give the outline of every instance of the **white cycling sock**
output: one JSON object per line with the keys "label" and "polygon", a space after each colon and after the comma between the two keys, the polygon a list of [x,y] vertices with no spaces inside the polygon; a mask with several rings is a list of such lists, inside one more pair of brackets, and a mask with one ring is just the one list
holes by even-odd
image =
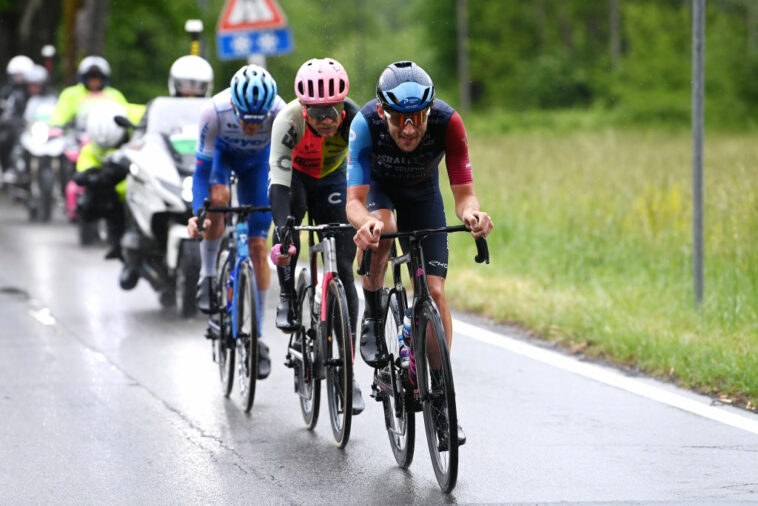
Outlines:
{"label": "white cycling sock", "polygon": [[213,277],[217,275],[217,259],[222,238],[217,238],[219,239],[209,240],[205,239],[201,241],[200,248],[201,263],[200,276],[203,277]]}

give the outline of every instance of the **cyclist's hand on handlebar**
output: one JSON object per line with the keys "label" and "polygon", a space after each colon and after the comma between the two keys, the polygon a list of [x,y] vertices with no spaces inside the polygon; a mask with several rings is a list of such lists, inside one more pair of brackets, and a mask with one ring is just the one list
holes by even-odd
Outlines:
{"label": "cyclist's hand on handlebar", "polygon": [[471,231],[473,238],[486,237],[490,233],[494,225],[491,219],[487,213],[482,211],[465,211],[462,216],[462,220],[466,226]]}
{"label": "cyclist's hand on handlebar", "polygon": [[282,244],[278,243],[271,248],[270,253],[270,257],[273,263],[278,266],[285,266],[289,264],[292,256],[296,254],[297,250],[294,244],[290,244],[286,255],[282,254],[281,250]]}
{"label": "cyclist's hand on handlebar", "polygon": [[[188,234],[191,239],[199,239],[203,237],[199,230],[198,223],[198,217],[193,215],[188,221],[187,228]],[[211,225],[210,219],[206,218],[204,221],[204,229],[208,229]]]}
{"label": "cyclist's hand on handlebar", "polygon": [[376,249],[379,244],[379,239],[383,229],[384,223],[380,220],[373,218],[371,218],[359,228],[354,237],[354,242],[360,249],[365,251],[367,248]]}

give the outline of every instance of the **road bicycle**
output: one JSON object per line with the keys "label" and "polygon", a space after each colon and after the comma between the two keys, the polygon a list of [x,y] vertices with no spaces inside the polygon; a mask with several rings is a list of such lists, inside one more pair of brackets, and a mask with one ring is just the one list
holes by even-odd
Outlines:
{"label": "road bicycle", "polygon": [[[422,410],[429,451],[436,478],[443,492],[448,493],[456,486],[458,467],[457,415],[453,377],[445,332],[439,312],[429,290],[420,241],[433,234],[469,231],[464,225],[382,234],[381,239],[402,239],[406,253],[398,256],[395,241],[392,245],[389,264],[392,271],[392,287],[382,289],[382,314],[384,318],[384,336],[389,356],[388,364],[375,368],[371,396],[383,404],[385,424],[393,454],[400,467],[407,468],[413,460],[415,444],[415,413]],[[410,309],[410,342],[404,342],[410,349],[410,363],[406,369],[401,364],[399,339],[407,309]],[[474,261],[489,263],[489,255],[486,241],[483,237],[476,240],[477,253]],[[413,296],[410,306],[401,275],[401,267],[407,264],[413,287]],[[358,275],[369,274],[371,250],[365,250]]]}
{"label": "road bicycle", "polygon": [[[294,218],[290,216],[282,234],[282,251],[287,251],[293,233],[307,231],[309,239],[309,267],[300,269],[296,283],[296,313],[299,326],[290,336],[285,365],[294,370],[294,388],[298,395],[303,418],[308,429],[313,431],[318,420],[322,379],[326,379],[327,396],[333,437],[338,447],[343,448],[347,445],[350,435],[352,412],[353,353],[350,320],[345,290],[337,270],[336,234],[345,229],[354,230],[352,225],[341,223],[301,226],[294,226]],[[323,262],[323,273],[319,280],[318,265],[319,254]],[[321,241],[315,240],[316,233]]]}
{"label": "road bicycle", "polygon": [[206,335],[211,341],[214,362],[218,364],[224,397],[230,396],[234,383],[235,362],[237,366],[239,401],[245,412],[249,412],[253,406],[258,369],[260,325],[258,293],[253,263],[249,258],[247,217],[254,212],[269,212],[271,207],[245,205],[235,206],[213,206],[207,198],[198,213],[198,223],[201,233],[203,223],[208,212],[226,212],[227,236],[221,247],[218,260],[217,290],[215,297],[220,309],[209,316]]}

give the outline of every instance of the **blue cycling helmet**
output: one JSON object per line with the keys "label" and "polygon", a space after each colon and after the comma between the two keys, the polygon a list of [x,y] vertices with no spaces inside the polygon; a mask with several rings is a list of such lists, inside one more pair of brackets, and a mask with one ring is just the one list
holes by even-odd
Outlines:
{"label": "blue cycling helmet", "polygon": [[239,69],[232,78],[230,86],[232,99],[238,118],[246,122],[259,122],[263,121],[274,104],[277,94],[277,86],[275,81],[268,71],[258,65],[250,64]]}
{"label": "blue cycling helmet", "polygon": [[376,88],[376,96],[383,109],[403,113],[411,113],[420,111],[428,107],[433,103],[435,95],[434,85],[429,75],[419,66],[415,63],[410,61],[398,61],[387,66],[380,76]]}

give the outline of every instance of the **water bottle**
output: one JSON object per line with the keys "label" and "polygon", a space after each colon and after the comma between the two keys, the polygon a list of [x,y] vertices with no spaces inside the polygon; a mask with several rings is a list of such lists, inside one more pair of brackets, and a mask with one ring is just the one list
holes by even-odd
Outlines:
{"label": "water bottle", "polygon": [[410,351],[411,329],[411,310],[409,307],[405,312],[403,320],[402,331],[398,336],[399,343],[399,350],[401,367],[407,369],[410,363]]}

